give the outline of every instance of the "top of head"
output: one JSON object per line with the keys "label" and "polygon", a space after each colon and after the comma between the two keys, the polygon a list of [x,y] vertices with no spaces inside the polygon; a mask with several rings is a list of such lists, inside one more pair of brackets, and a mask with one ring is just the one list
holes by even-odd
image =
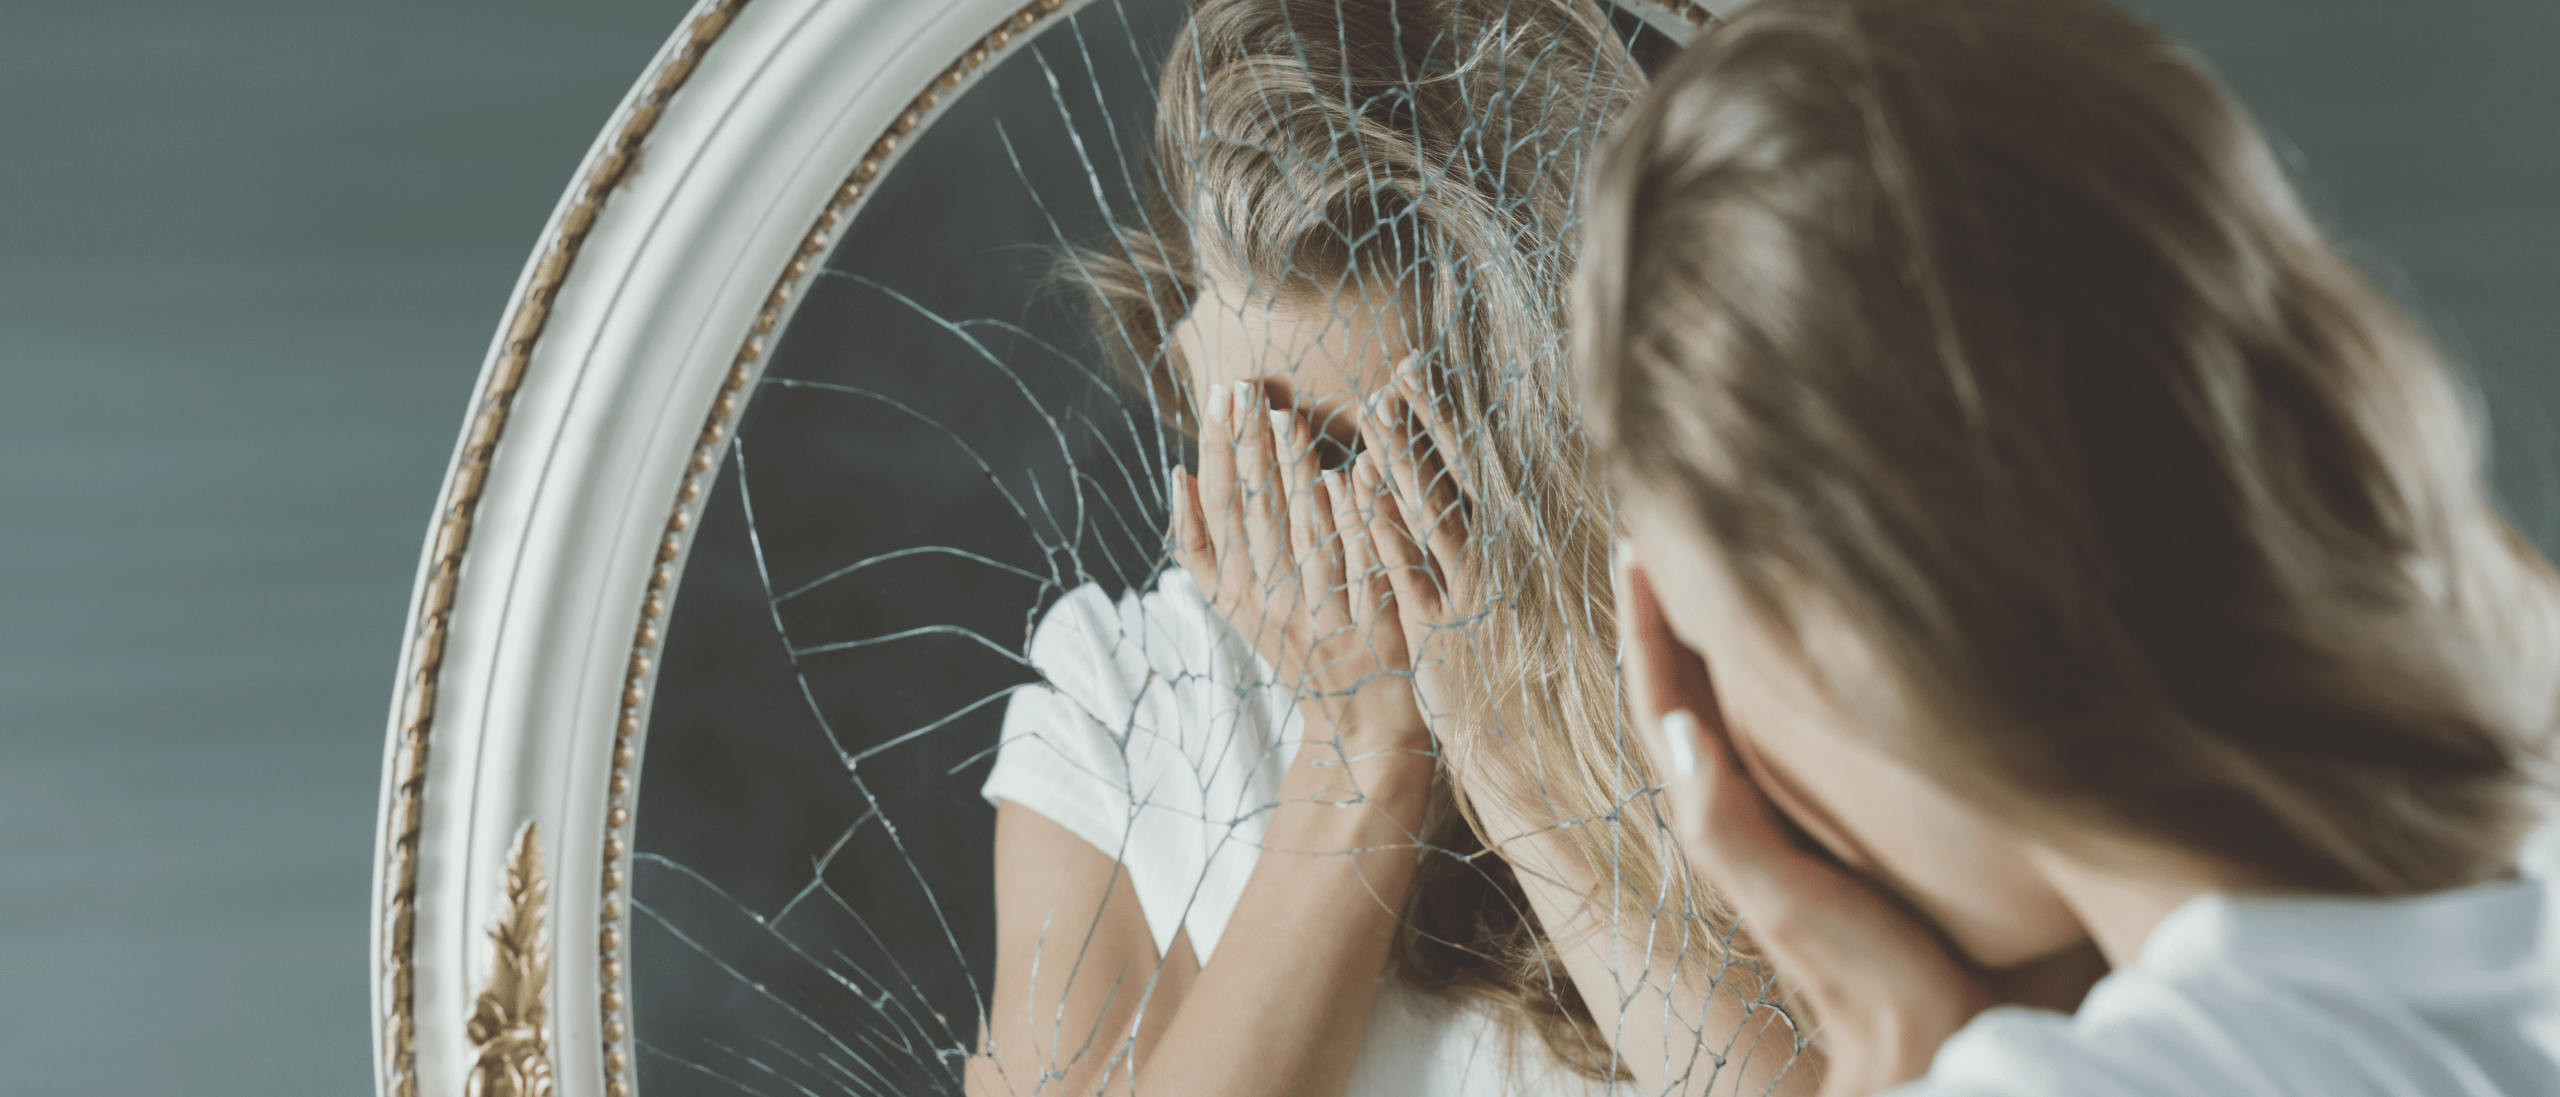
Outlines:
{"label": "top of head", "polygon": [[[1378,5],[1325,0],[1207,0],[1174,42],[1162,72],[1144,228],[1125,233],[1092,282],[1115,350],[1151,383],[1173,420],[1188,426],[1184,374],[1159,358],[1175,323],[1205,301],[1298,321],[1375,320],[1395,329],[1385,340],[1419,353],[1437,379],[1498,369],[1560,375],[1561,309],[1579,177],[1596,134],[1629,100],[1643,78],[1603,15],[1590,3],[1447,0]],[[1287,372],[1287,355],[1273,354],[1260,372]]]}
{"label": "top of head", "polygon": [[2421,891],[2496,876],[2532,815],[2521,796],[2553,724],[2560,623],[2549,566],[2503,523],[2479,482],[2476,452],[2453,380],[2415,325],[2321,238],[2250,121],[2195,57],[2104,0],[1765,0],[1708,35],[1667,70],[1597,170],[1582,299],[1592,413],[1624,473],[1683,512],[1744,595],[1878,742],[1948,786],[2010,815],[2205,855],[2240,883],[2346,891]]}

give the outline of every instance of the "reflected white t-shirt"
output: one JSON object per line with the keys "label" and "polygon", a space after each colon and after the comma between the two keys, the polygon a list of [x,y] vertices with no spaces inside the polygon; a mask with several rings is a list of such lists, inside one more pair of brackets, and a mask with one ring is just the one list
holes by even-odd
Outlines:
{"label": "reflected white t-shirt", "polygon": [[2560,913],[2547,908],[2546,881],[2531,873],[2523,879],[2410,898],[2388,900],[2203,896],[2179,907],[2154,930],[2134,964],[2101,980],[2074,1015],[2019,1008],[1994,1009],[1978,1017],[1941,1047],[1926,1078],[1890,1091],[1899,1097],[2560,1097]]}
{"label": "reflected white t-shirt", "polygon": [[[1094,585],[1074,589],[1049,611],[1033,635],[1028,656],[1046,683],[1023,688],[1009,702],[997,758],[981,794],[1037,811],[1122,862],[1161,956],[1183,928],[1202,963],[1218,947],[1254,866],[1284,772],[1304,733],[1290,696],[1248,644],[1219,621],[1191,577],[1175,569],[1152,590],[1112,600]],[[1346,1097],[1456,1097],[1479,1094],[1599,1093],[1607,1090],[1556,1063],[1533,1034],[1514,1038],[1486,1012],[1387,980],[1380,987]]]}

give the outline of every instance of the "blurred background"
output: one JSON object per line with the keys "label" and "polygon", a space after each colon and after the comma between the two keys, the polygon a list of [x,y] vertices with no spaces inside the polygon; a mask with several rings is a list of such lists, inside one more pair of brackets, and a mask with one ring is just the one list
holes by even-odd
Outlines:
{"label": "blurred background", "polygon": [[[687,5],[676,0],[143,3],[14,7],[0,36],[0,1089],[31,1094],[356,1094],[370,1088],[366,915],[384,713],[420,539],[482,355],[521,264],[588,142]],[[2512,515],[2548,551],[2560,550],[2560,64],[2560,5],[2547,0],[2132,0],[2212,61],[2284,147],[2313,207],[2472,373],[2494,428],[2496,484]]]}

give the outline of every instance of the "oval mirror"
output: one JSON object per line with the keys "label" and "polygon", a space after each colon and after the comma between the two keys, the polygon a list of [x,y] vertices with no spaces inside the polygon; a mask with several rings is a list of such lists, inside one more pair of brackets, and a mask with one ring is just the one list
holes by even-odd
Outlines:
{"label": "oval mirror", "polygon": [[[489,354],[423,557],[389,736],[377,876],[377,1059],[383,1093],[901,1094],[979,1091],[999,966],[992,772],[1023,690],[1069,693],[1033,642],[1062,605],[1111,606],[1186,582],[1167,552],[1169,470],[1196,464],[1194,388],[1156,341],[1097,303],[1140,297],[1168,312],[1214,298],[1188,278],[1172,297],[1104,283],[1163,274],[1130,249],[1224,216],[1149,206],[1171,186],[1156,140],[1168,57],[1201,40],[1185,0],[705,0],[673,36],[596,142],[527,267]],[[1156,944],[1205,948],[1254,853],[1200,853],[1176,912],[1130,860]],[[1600,11],[1617,63],[1651,65],[1713,16],[1697,3],[1631,0]],[[1253,781],[1192,764],[1191,823],[1228,836],[1271,804],[1231,799]],[[1370,1026],[1368,1040],[1441,1040],[1425,1006]],[[1605,119],[1558,108],[1581,128],[1492,145],[1572,152]],[[1484,391],[1479,416],[1561,416],[1532,398]],[[1290,209],[1285,184],[1240,207],[1344,224],[1340,211]],[[1313,415],[1318,383],[1281,377],[1270,398]],[[1401,349],[1430,363],[1445,328],[1412,322]],[[1553,42],[1511,43],[1527,64],[1555,66]],[[1227,815],[1198,815],[1211,787],[1230,793]],[[1093,642],[1140,643],[1141,627]]]}

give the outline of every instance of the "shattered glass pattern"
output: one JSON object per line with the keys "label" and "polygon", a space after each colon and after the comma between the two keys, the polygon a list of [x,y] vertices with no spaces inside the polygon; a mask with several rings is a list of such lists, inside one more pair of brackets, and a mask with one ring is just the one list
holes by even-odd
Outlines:
{"label": "shattered glass pattern", "polygon": [[[1166,568],[1166,470],[1191,463],[1186,439],[1162,425],[1148,397],[1113,377],[1085,301],[1057,275],[1068,250],[1107,244],[1138,209],[1155,111],[1155,73],[1187,10],[1178,0],[1099,0],[1043,22],[1032,41],[971,83],[874,187],[780,341],[721,466],[676,598],[645,746],[634,873],[632,977],[640,1091],[649,1094],[872,1095],[958,1093],[994,972],[993,811],[981,798],[1008,697],[1039,678],[1024,654],[1043,612],[1088,582],[1112,596],[1152,586]],[[1669,42],[1618,12],[1639,58],[1659,58]]]}

